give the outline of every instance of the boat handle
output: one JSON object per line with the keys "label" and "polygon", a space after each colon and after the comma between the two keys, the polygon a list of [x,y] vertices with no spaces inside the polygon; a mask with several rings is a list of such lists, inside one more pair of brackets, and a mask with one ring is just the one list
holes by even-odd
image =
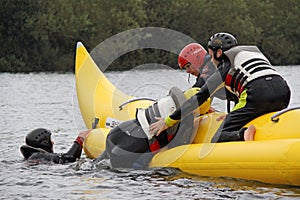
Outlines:
{"label": "boat handle", "polygon": [[123,107],[128,104],[136,101],[143,100],[147,100],[154,101],[155,103],[156,100],[152,98],[146,97],[139,97],[137,98],[131,99],[125,102],[119,106],[119,109],[120,111],[123,110]]}
{"label": "boat handle", "polygon": [[297,107],[293,107],[284,109],[278,112],[272,116],[271,117],[271,121],[276,122],[280,121],[279,120],[279,116],[285,113],[293,110],[300,109],[300,108],[298,105]]}
{"label": "boat handle", "polygon": [[99,122],[99,118],[95,118],[97,117],[93,118],[92,123],[92,129],[96,129]]}

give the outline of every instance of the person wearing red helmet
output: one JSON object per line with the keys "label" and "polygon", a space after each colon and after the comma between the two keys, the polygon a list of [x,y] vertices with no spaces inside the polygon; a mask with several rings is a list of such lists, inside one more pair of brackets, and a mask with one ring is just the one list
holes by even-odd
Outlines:
{"label": "person wearing red helmet", "polygon": [[211,59],[209,55],[202,45],[201,45],[197,43],[190,43],[183,48],[179,54],[178,59],[178,64],[180,68],[181,69],[185,69],[187,73],[191,74],[197,77],[196,82],[192,87],[197,87],[201,88],[209,76],[211,76],[216,69],[216,68],[210,60],[212,60]]}
{"label": "person wearing red helmet", "polygon": [[[197,77],[196,79],[196,83],[191,87],[193,88],[201,88],[205,83],[210,76],[215,72],[217,68],[216,67],[211,60],[211,57],[207,52],[203,46],[198,43],[190,43],[183,48],[179,54],[178,59],[178,64],[180,68],[181,69],[185,69],[187,74],[191,74]],[[229,113],[230,107],[230,102],[234,102],[235,104],[239,101],[238,100],[235,95],[233,95],[228,91],[226,89],[222,89],[215,92],[215,94],[211,97],[216,97],[223,100],[227,99],[227,110]],[[210,111],[215,111],[212,107]]]}
{"label": "person wearing red helmet", "polygon": [[20,150],[25,160],[33,161],[35,163],[48,163],[50,162],[60,164],[74,162],[81,157],[82,147],[84,141],[87,136],[92,130],[88,130],[80,132],[74,142],[70,149],[65,153],[53,153],[53,145],[54,143],[51,138],[52,133],[48,130],[44,128],[37,128],[28,133],[25,138],[25,144],[20,147]]}
{"label": "person wearing red helmet", "polygon": [[269,61],[256,46],[238,46],[236,38],[232,35],[228,33],[216,33],[208,40],[208,50],[213,62],[217,69],[213,75],[208,79],[199,92],[189,99],[179,108],[175,110],[172,114],[165,118],[161,118],[156,122],[150,125],[150,133],[158,135],[164,130],[171,127],[176,123],[189,114],[200,105],[208,98],[219,88],[224,86],[234,95],[238,98],[238,102],[229,114],[225,116],[224,120],[220,127],[212,138],[211,142],[222,142],[235,141],[254,140],[255,126],[250,126],[247,128],[243,128],[246,124],[257,117],[267,113],[281,110],[287,107],[289,103],[291,94],[289,86],[284,79],[272,66]]}

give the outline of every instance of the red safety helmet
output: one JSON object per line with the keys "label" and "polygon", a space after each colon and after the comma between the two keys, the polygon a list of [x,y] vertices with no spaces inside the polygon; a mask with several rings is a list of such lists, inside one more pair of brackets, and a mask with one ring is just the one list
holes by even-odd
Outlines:
{"label": "red safety helmet", "polygon": [[179,54],[178,61],[179,66],[181,69],[185,67],[185,65],[189,63],[199,69],[203,64],[204,63],[204,59],[207,53],[203,46],[197,43],[191,43],[184,47]]}

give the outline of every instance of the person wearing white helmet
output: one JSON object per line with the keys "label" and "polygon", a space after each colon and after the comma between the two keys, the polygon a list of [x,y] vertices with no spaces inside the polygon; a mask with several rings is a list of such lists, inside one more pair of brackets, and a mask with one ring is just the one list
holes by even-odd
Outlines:
{"label": "person wearing white helmet", "polygon": [[242,128],[250,121],[259,116],[267,113],[281,110],[287,107],[289,103],[291,94],[290,89],[283,77],[273,68],[269,61],[256,46],[238,46],[236,38],[232,35],[228,33],[216,33],[208,40],[208,51],[213,63],[218,68],[212,76],[208,79],[199,92],[189,99],[179,108],[175,110],[172,114],[165,118],[161,118],[156,122],[150,125],[149,131],[157,136],[165,129],[171,127],[186,116],[190,114],[196,108],[209,98],[218,88],[224,86],[233,94],[238,98],[238,102],[229,114],[225,117],[223,122],[212,139],[212,142],[220,142],[235,141],[254,140],[255,127],[251,126],[247,128]]}

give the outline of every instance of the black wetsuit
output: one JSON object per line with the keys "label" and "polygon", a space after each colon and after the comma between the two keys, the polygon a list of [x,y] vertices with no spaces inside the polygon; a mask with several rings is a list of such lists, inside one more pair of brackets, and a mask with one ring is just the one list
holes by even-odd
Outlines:
{"label": "black wetsuit", "polygon": [[69,149],[67,153],[50,153],[38,148],[36,148],[26,145],[21,146],[20,149],[25,158],[29,161],[32,161],[36,163],[47,163],[51,162],[59,164],[74,162],[79,158],[80,158],[82,151],[82,140],[77,138],[74,142],[70,149]]}
{"label": "black wetsuit", "polygon": [[[196,80],[196,83],[191,87],[197,87],[201,88],[205,83],[207,80],[216,70],[217,69],[211,61],[209,59],[209,61],[205,63]],[[230,101],[234,102],[235,104],[238,103],[238,99],[237,96],[228,91],[226,88],[222,88],[218,90],[211,96],[212,98],[216,97],[223,100],[227,100],[228,101],[227,106],[227,112],[231,111],[230,110]]]}
{"label": "black wetsuit", "polygon": [[[244,91],[248,94],[244,106],[236,110],[229,113],[216,133],[211,142],[240,141],[244,140],[244,129],[241,128],[255,118],[266,113],[277,111],[285,108],[288,106],[290,99],[290,90],[285,80],[280,75],[269,75],[260,77],[250,82],[245,86]],[[227,75],[231,67],[231,63],[226,56],[223,61],[219,64],[217,69],[213,75],[209,77],[206,83],[202,86],[200,91],[195,95],[189,99],[179,108],[169,117],[174,120],[179,120],[190,113],[203,103],[221,86],[224,85]]]}
{"label": "black wetsuit", "polygon": [[181,122],[175,130],[174,136],[171,140],[168,138],[167,131],[162,132],[159,136],[155,136],[151,138],[156,140],[159,147],[154,151],[151,150],[151,144],[142,128],[137,119],[126,121],[120,124],[111,130],[108,135],[106,141],[106,148],[104,153],[100,156],[99,160],[106,158],[110,158],[111,166],[114,168],[147,168],[150,160],[160,149],[167,146],[169,149],[177,146],[185,144],[189,144],[193,138],[192,134],[193,128],[193,115],[190,115],[183,120]]}
{"label": "black wetsuit", "polygon": [[[106,151],[96,160],[100,160],[103,158],[110,158],[111,166],[114,168],[124,167],[122,168],[147,168],[150,160],[154,154],[164,147],[172,148],[184,144],[189,144],[192,140],[194,118],[193,113],[184,118],[181,122],[166,130],[157,136],[152,136],[150,139],[142,127],[146,124],[150,124],[158,120],[154,117],[160,117],[162,113],[162,108],[166,108],[165,106],[159,107],[161,100],[148,107],[147,109],[143,109],[137,110],[136,119],[123,122],[111,130],[108,135],[106,141]],[[171,88],[167,98],[172,98],[175,106],[178,107],[187,99],[179,88]],[[143,121],[141,116],[145,116],[147,122]]]}
{"label": "black wetsuit", "polygon": [[[113,168],[132,168],[135,161],[144,153],[149,152],[150,158],[152,157],[152,153],[149,150],[149,146],[147,137],[136,119],[133,120],[126,121],[120,124],[116,127],[111,130],[108,135],[106,141],[105,155],[101,155],[111,159],[110,160],[111,164]],[[149,160],[144,162],[147,166]]]}

